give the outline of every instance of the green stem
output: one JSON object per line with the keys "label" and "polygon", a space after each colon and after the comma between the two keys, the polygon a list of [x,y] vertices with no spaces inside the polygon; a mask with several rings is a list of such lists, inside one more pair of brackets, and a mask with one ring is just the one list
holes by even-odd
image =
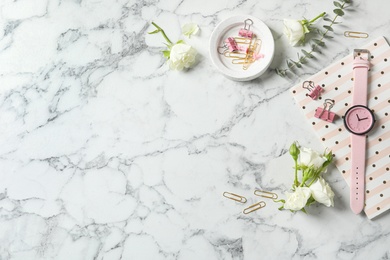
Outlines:
{"label": "green stem", "polygon": [[299,183],[298,182],[298,171],[297,167],[298,169],[298,164],[296,158],[295,160],[295,179],[294,181],[295,187],[298,187]]}
{"label": "green stem", "polygon": [[156,23],[152,22],[152,26],[153,25],[157,28],[159,32],[161,32],[166,41],[168,42],[169,46],[172,46],[173,44],[169,38],[168,38],[163,29],[159,27]]}
{"label": "green stem", "polygon": [[327,13],[325,12],[324,12],[320,14],[316,17],[309,21],[309,24],[311,24],[317,20],[318,19],[322,17]]}

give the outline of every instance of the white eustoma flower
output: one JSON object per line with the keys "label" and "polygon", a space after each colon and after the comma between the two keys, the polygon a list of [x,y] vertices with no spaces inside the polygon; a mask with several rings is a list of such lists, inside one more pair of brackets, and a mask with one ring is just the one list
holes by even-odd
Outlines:
{"label": "white eustoma flower", "polygon": [[191,35],[196,35],[198,33],[199,29],[198,25],[194,23],[187,23],[182,26],[182,31],[183,35],[187,36],[189,39]]}
{"label": "white eustoma flower", "polygon": [[318,168],[322,166],[323,164],[327,159],[326,157],[315,151],[309,148],[301,147],[300,150],[300,156],[299,154],[300,164],[303,165],[308,166],[312,166],[312,165],[316,168]]}
{"label": "white eustoma flower", "polygon": [[170,51],[170,56],[168,61],[169,65],[170,68],[174,70],[181,70],[184,68],[190,68],[195,62],[197,51],[191,46],[184,43],[178,43],[178,44],[173,45]]}
{"label": "white eustoma flower", "polygon": [[300,20],[286,19],[284,19],[284,33],[287,38],[288,38],[289,42],[290,45],[293,46],[297,45],[300,41],[304,41],[305,35],[308,32],[307,27],[303,26]]}
{"label": "white eustoma flower", "polygon": [[311,191],[313,198],[318,202],[323,204],[328,207],[332,206],[333,207],[334,206],[334,202],[333,200],[335,195],[328,183],[321,177],[320,177],[309,187]]}
{"label": "white eustoma flower", "polygon": [[296,211],[300,210],[305,207],[306,204],[311,195],[311,191],[309,188],[305,187],[297,187],[295,191],[296,192],[290,193],[291,192],[286,192],[286,200],[284,204],[284,209],[288,209],[291,210]]}

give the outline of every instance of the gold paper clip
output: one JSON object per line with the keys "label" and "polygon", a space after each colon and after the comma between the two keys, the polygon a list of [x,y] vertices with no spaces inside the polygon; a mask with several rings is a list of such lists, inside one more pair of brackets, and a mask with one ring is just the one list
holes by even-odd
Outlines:
{"label": "gold paper clip", "polygon": [[240,37],[234,37],[234,38],[236,42],[236,43],[243,44],[250,44],[251,40],[252,39]]}
{"label": "gold paper clip", "polygon": [[354,38],[368,38],[368,33],[363,32],[349,31],[345,31],[344,34],[345,37]]}
{"label": "gold paper clip", "polygon": [[234,59],[232,60],[232,64],[245,64],[252,63],[256,60],[252,59],[244,58],[240,58],[238,59]]}
{"label": "gold paper clip", "polygon": [[246,54],[244,53],[235,53],[233,52],[225,51],[224,54],[225,57],[239,59],[244,59],[246,58]]}
{"label": "gold paper clip", "polygon": [[244,197],[237,194],[232,193],[228,192],[224,192],[223,195],[225,197],[232,200],[242,203],[246,203],[247,199]]}
{"label": "gold paper clip", "polygon": [[254,204],[243,210],[244,215],[245,214],[248,214],[252,212],[260,209],[265,207],[266,205],[267,204],[263,201],[261,201],[259,202]]}
{"label": "gold paper clip", "polygon": [[274,200],[278,198],[278,195],[275,193],[266,191],[256,190],[254,191],[254,195],[259,196],[266,198],[272,199]]}

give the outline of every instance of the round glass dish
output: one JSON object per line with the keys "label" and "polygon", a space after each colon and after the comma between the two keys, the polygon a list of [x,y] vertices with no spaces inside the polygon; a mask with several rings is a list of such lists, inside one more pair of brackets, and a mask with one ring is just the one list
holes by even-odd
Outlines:
{"label": "round glass dish", "polygon": [[[258,77],[265,72],[273,60],[275,47],[274,40],[271,32],[267,25],[259,19],[249,15],[237,15],[229,18],[219,23],[212,33],[209,44],[210,52],[210,56],[213,63],[220,72],[228,78],[237,81],[248,81]],[[219,48],[224,45],[224,41],[229,37],[239,37],[239,30],[244,28],[244,21],[250,18],[253,22],[250,29],[262,42],[261,48],[259,54],[263,55],[265,56],[253,62],[248,69],[244,70],[242,65],[234,64],[232,63],[232,59],[224,56]]]}

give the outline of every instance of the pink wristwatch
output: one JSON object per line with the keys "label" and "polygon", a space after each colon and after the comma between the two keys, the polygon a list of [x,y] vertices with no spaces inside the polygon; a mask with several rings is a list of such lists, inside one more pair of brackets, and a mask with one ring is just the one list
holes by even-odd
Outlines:
{"label": "pink wristwatch", "polygon": [[354,59],[353,64],[354,76],[353,99],[352,104],[353,106],[348,109],[344,116],[344,124],[347,130],[352,133],[351,138],[351,161],[350,184],[350,207],[355,214],[359,214],[364,209],[365,195],[365,184],[366,134],[374,127],[375,119],[373,112],[367,107],[367,95],[368,73],[370,65],[368,56],[369,56],[368,50],[357,49],[359,50],[354,50]]}

